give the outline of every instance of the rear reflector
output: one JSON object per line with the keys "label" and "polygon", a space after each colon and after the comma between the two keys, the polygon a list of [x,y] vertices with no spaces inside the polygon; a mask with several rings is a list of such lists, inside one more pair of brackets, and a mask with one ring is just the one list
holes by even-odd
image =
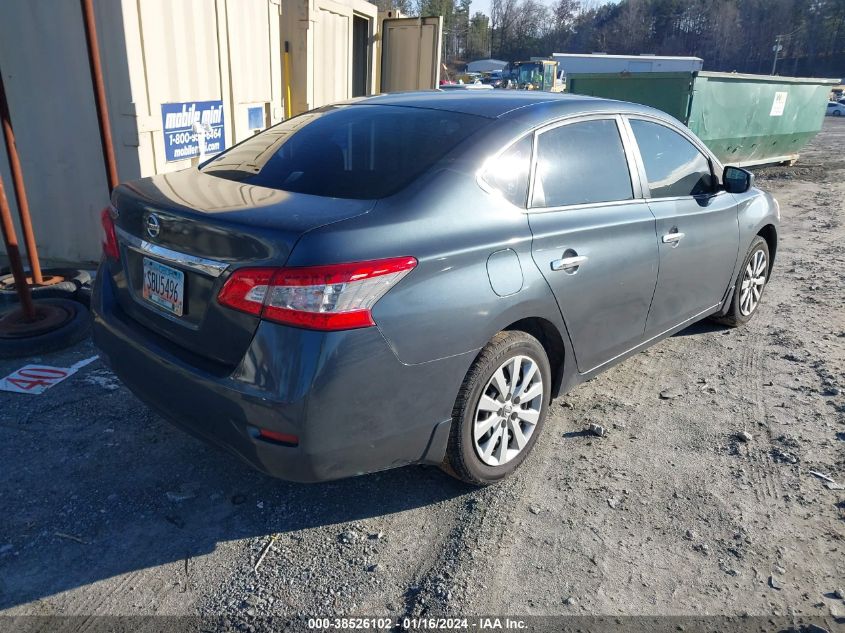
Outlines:
{"label": "rear reflector", "polygon": [[258,429],[259,437],[263,439],[290,445],[295,446],[299,444],[298,436],[290,434],[285,434],[267,429]]}
{"label": "rear reflector", "polygon": [[119,259],[119,251],[118,244],[114,222],[112,216],[110,207],[105,207],[101,213],[101,223],[104,235],[103,236],[102,249],[104,254],[109,258],[115,260]]}
{"label": "rear reflector", "polygon": [[374,326],[371,310],[375,303],[393,286],[417,265],[417,260],[411,256],[381,260],[312,267],[271,269],[267,268],[248,268],[235,271],[220,291],[218,301],[223,305],[281,323],[317,330],[342,330]]}

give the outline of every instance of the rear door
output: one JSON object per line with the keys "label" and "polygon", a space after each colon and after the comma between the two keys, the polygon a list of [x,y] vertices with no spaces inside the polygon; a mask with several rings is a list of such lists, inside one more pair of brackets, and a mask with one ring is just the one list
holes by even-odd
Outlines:
{"label": "rear door", "polygon": [[384,19],[382,24],[381,73],[380,89],[382,93],[412,90],[433,89],[437,87],[440,73],[442,32],[442,17],[432,17]]}
{"label": "rear door", "polygon": [[738,252],[739,231],[736,201],[732,195],[719,189],[711,160],[690,136],[657,120],[632,116],[627,118],[627,125],[638,149],[637,160],[643,175],[643,188],[650,208],[656,219],[656,231],[660,256],[658,280],[646,328],[648,335],[657,335],[685,321],[707,312],[721,303],[731,280]]}
{"label": "rear door", "polygon": [[529,195],[529,222],[533,235],[533,257],[556,297],[573,344],[578,367],[581,372],[589,371],[621,354],[641,342],[657,276],[658,255],[653,214],[641,197],[638,172],[624,149],[628,138],[621,133],[622,118],[613,116],[597,116],[565,121],[540,130],[536,133],[532,183]]}

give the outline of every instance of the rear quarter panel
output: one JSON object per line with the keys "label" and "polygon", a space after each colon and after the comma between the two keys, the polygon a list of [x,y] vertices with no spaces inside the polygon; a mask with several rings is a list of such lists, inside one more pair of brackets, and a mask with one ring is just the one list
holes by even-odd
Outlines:
{"label": "rear quarter panel", "polygon": [[[560,313],[545,281],[531,258],[531,232],[525,215],[498,196],[482,191],[471,172],[444,169],[423,179],[401,195],[378,203],[370,214],[319,229],[304,236],[293,252],[288,265],[305,265],[411,255],[418,259],[419,265],[377,303],[373,311],[374,320],[398,359],[404,364],[418,364],[479,350],[499,331],[522,318],[540,317],[552,322],[566,339]],[[510,248],[518,256],[522,286],[517,292],[503,297],[494,292],[486,269],[490,254]],[[467,368],[475,355],[468,354]]]}

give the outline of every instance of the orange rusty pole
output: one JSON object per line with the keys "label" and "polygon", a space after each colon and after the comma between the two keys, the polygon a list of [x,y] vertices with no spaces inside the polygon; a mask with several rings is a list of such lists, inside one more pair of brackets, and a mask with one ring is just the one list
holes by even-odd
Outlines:
{"label": "orange rusty pole", "polygon": [[[10,116],[2,75],[0,72],[0,115],[5,143],[19,215],[20,222],[31,272],[32,284],[39,285],[43,283],[43,279],[32,226],[31,218],[24,183],[23,176]],[[15,283],[20,283],[16,278]]]}
{"label": "orange rusty pole", "polygon": [[101,66],[95,19],[92,0],[81,0],[82,11],[86,35],[89,63],[94,91],[103,154],[109,190],[110,193],[118,184],[118,179],[107,104]]}
{"label": "orange rusty pole", "polygon": [[16,288],[25,319],[31,322],[35,320],[35,309],[27,282],[22,263],[16,235],[8,202],[1,178],[0,179],[0,228],[14,279]]}

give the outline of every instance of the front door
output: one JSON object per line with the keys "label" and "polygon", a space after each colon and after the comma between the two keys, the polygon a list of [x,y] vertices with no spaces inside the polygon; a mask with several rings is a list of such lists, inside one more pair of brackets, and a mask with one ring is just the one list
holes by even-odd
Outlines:
{"label": "front door", "polygon": [[656,232],[660,254],[658,280],[646,327],[648,335],[656,335],[697,316],[702,315],[721,303],[730,284],[738,252],[739,231],[736,201],[732,195],[718,189],[710,160],[685,136],[667,126],[655,121],[630,117],[629,123],[638,147],[647,180],[649,206],[656,219]]}
{"label": "front door", "polygon": [[554,125],[538,132],[535,145],[535,167],[529,201],[529,222],[533,236],[533,257],[556,297],[573,344],[578,368],[582,373],[591,370],[621,354],[642,341],[647,316],[657,277],[658,255],[654,218],[648,206],[639,196],[639,180],[631,178],[633,163],[629,164],[620,133],[621,118],[597,117]]}

